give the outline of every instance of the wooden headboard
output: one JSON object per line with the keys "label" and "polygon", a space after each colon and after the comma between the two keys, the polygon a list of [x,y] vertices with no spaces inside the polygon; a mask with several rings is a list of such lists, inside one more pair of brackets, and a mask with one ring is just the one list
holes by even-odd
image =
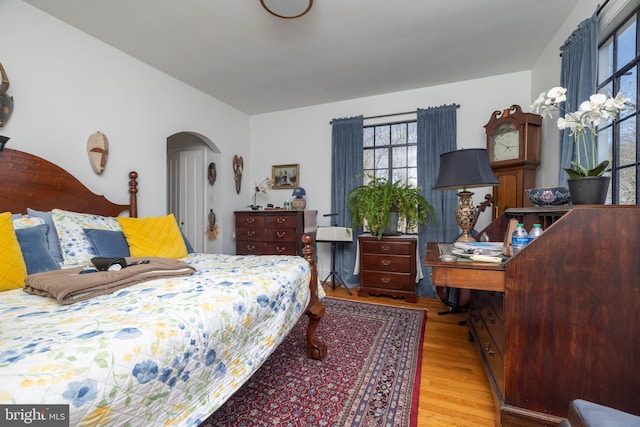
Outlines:
{"label": "wooden headboard", "polygon": [[89,213],[106,216],[116,216],[128,209],[130,217],[137,217],[137,172],[129,172],[129,190],[130,200],[129,205],[123,205],[112,203],[102,195],[96,195],[71,174],[62,168],[40,157],[17,150],[4,148],[0,153],[0,212],[26,213],[28,208],[44,211],[48,211],[55,208],[78,212]]}

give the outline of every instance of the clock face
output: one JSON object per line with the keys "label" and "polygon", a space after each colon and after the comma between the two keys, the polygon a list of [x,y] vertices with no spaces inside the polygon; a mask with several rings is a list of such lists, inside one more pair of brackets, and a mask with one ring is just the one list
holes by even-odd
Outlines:
{"label": "clock face", "polygon": [[520,141],[518,129],[513,124],[508,122],[497,127],[493,136],[492,137],[492,156],[491,161],[495,162],[509,160],[518,159],[520,156]]}

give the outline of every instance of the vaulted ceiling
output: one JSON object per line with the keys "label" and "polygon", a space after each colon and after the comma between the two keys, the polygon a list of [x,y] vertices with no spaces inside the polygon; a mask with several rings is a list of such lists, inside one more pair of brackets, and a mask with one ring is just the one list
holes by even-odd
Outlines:
{"label": "vaulted ceiling", "polygon": [[424,87],[530,69],[577,2],[573,0],[316,0],[310,12],[299,19],[280,19],[266,12],[258,0],[24,0],[29,4],[162,71],[248,114],[256,114]]}

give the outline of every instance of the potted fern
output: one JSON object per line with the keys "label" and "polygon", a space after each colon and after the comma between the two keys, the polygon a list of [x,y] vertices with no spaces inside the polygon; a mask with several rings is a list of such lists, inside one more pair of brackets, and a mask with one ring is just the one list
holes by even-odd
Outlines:
{"label": "potted fern", "polygon": [[414,229],[418,224],[427,224],[436,217],[434,209],[421,194],[419,187],[412,187],[399,181],[392,182],[384,178],[367,176],[367,183],[351,190],[347,197],[347,206],[351,211],[353,225],[362,228],[366,227],[379,239],[386,234],[397,234],[398,224],[403,223],[406,230]]}

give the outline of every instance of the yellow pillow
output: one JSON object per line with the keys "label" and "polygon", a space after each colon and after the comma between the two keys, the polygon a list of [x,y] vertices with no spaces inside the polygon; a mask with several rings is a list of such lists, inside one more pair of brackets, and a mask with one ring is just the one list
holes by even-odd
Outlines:
{"label": "yellow pillow", "polygon": [[169,258],[182,258],[188,255],[185,243],[173,214],[161,217],[133,218],[117,217],[130,249],[130,253],[132,257],[138,257],[153,256]]}
{"label": "yellow pillow", "polygon": [[24,280],[27,274],[26,265],[23,258],[20,246],[15,233],[10,212],[0,213],[0,291],[5,291],[22,288],[24,285]]}

